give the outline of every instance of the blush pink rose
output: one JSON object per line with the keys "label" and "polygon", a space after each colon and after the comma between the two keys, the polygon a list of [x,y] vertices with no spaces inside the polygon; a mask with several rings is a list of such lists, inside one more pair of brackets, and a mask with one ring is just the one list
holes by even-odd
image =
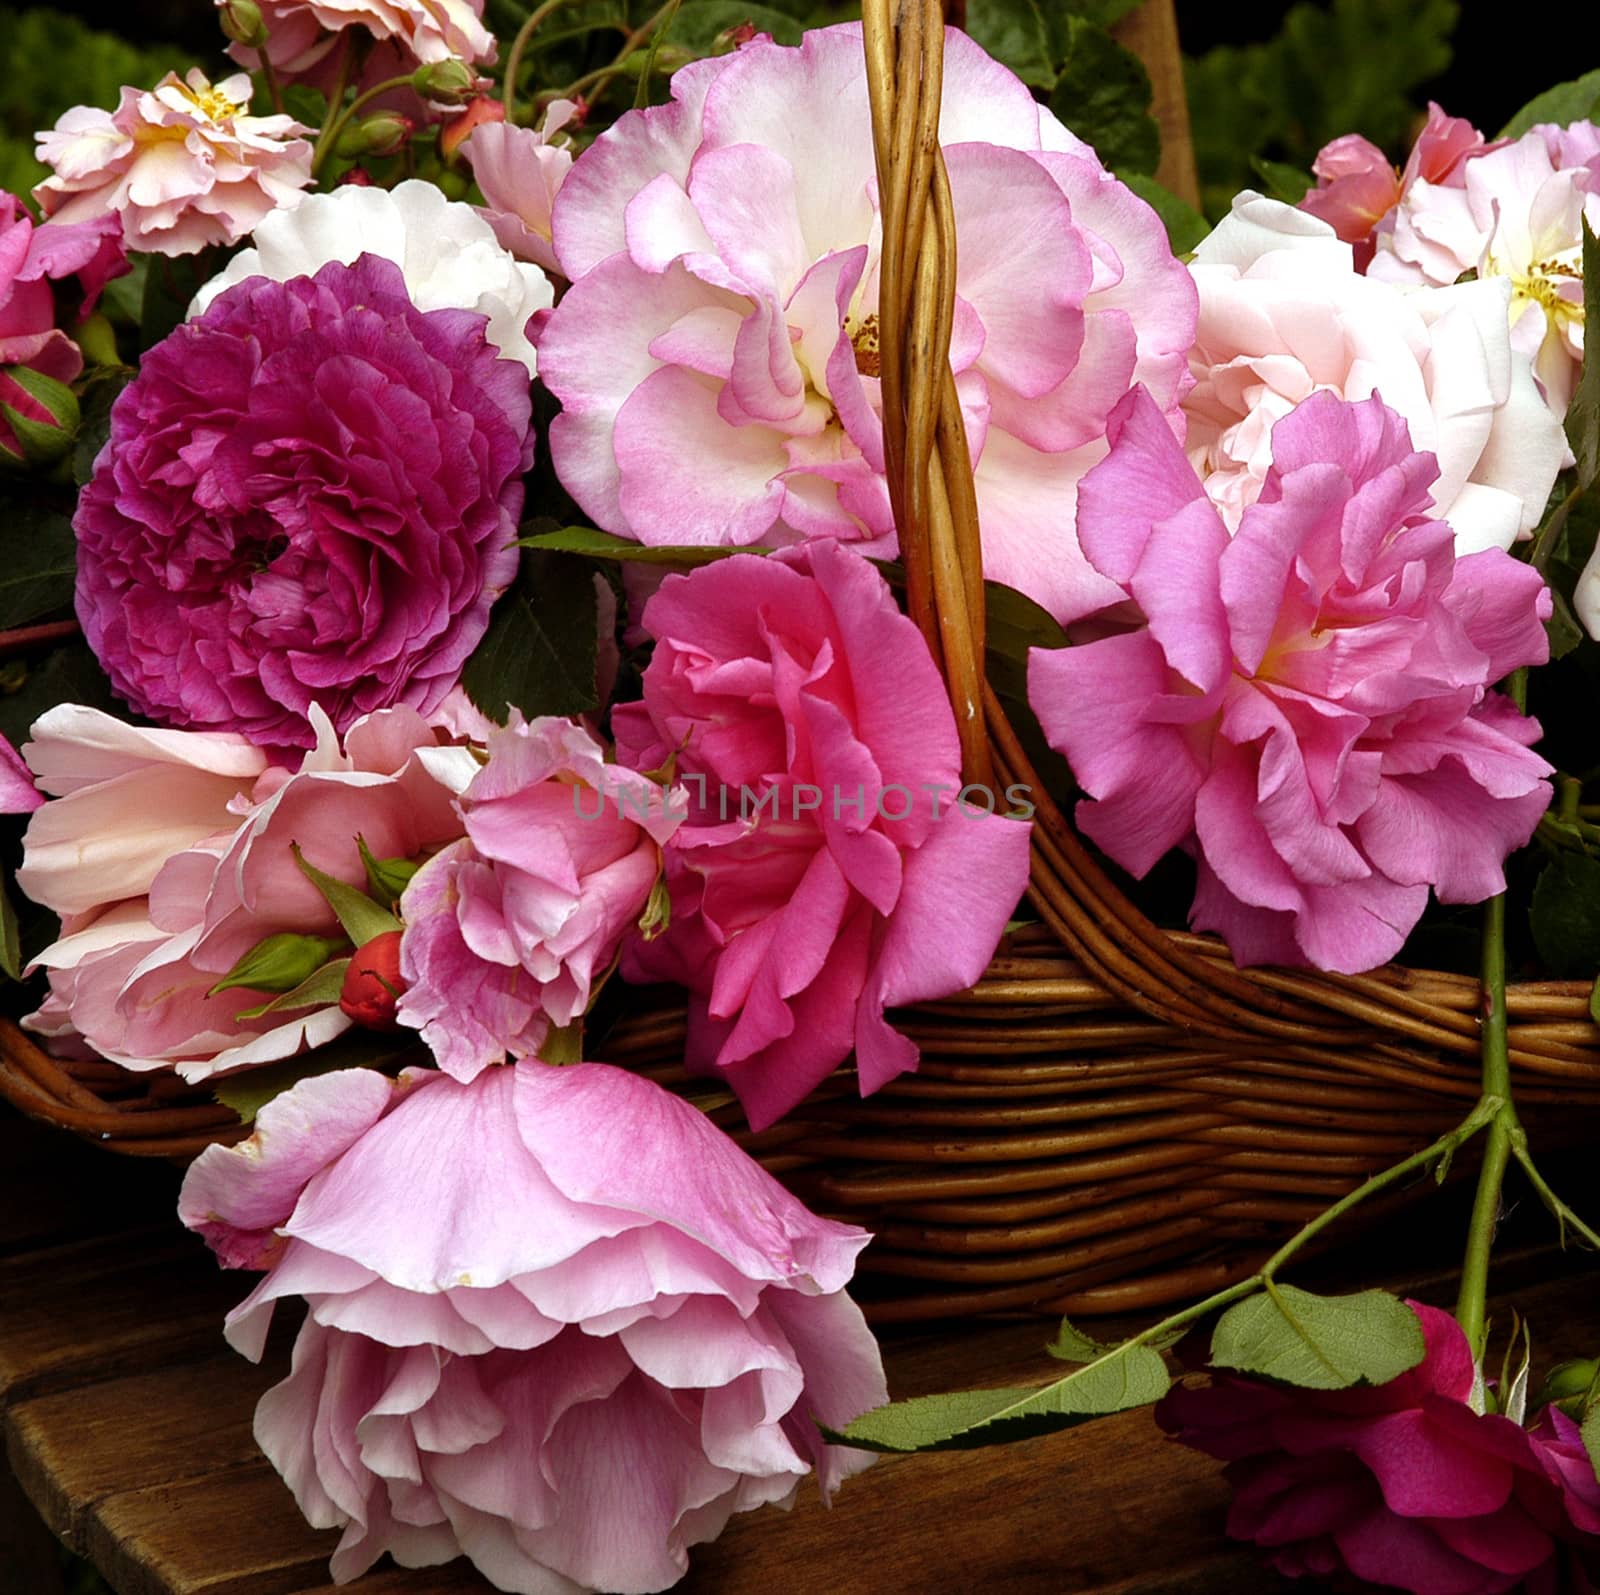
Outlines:
{"label": "blush pink rose", "polygon": [[258,1360],[277,1299],[304,1297],[308,1308],[288,1378],[261,1398],[254,1434],[314,1527],[342,1529],[331,1572],[340,1583],[359,1576],[387,1551],[402,1567],[435,1567],[463,1554],[498,1588],[566,1594],[665,1590],[685,1574],[689,1547],[717,1537],[733,1513],[790,1500],[812,1470],[825,1496],[871,1458],[823,1443],[817,1424],[839,1426],[887,1399],[878,1347],[846,1290],[865,1232],[814,1216],[691,1106],[639,1077],[596,1062],[560,1068],[530,1062],[485,1071],[468,1085],[433,1071],[409,1071],[397,1082],[362,1069],[306,1080],[262,1109],[252,1141],[202,1153],[185,1181],[179,1212],[228,1265],[268,1269],[265,1278],[227,1321],[231,1344]]}
{"label": "blush pink rose", "polygon": [[1515,352],[1506,320],[1509,286],[1503,279],[1409,292],[1355,271],[1350,247],[1323,220],[1249,192],[1236,198],[1233,211],[1198,249],[1191,267],[1199,291],[1200,321],[1190,361],[1196,384],[1184,400],[1189,455],[1230,529],[1259,494],[1272,463],[1273,426],[1314,391],[1356,400],[1375,395],[1405,418],[1415,447],[1436,454],[1440,473],[1433,495],[1440,515],[1454,527],[1460,552],[1507,546],[1536,527],[1567,448],[1560,423],[1543,402],[1527,360]]}
{"label": "blush pink rose", "polygon": [[52,131],[39,134],[38,158],[54,172],[33,191],[46,216],[65,224],[118,216],[126,248],[175,256],[239,242],[275,209],[293,207],[311,181],[311,146],[302,135],[313,131],[286,115],[249,116],[250,79],[238,73],[213,86],[197,68],[182,79],[172,72],[150,91],[125,86],[115,113],[80,105],[63,114]]}
{"label": "blush pink rose", "polygon": [[917,1064],[917,1047],[886,1022],[884,1009],[965,990],[980,977],[1027,883],[1030,825],[1005,817],[1009,795],[983,791],[960,804],[959,748],[953,712],[925,643],[870,562],[838,543],[819,541],[775,557],[732,557],[664,582],[642,615],[656,648],[643,677],[644,701],[613,711],[619,759],[639,770],[658,769],[673,758],[691,813],[667,847],[671,921],[657,941],[634,943],[623,964],[629,979],[676,978],[691,989],[688,1062],[723,1076],[758,1129],[786,1113],[853,1051],[863,1096]]}
{"label": "blush pink rose", "polygon": [[570,149],[558,136],[579,111],[576,101],[558,100],[549,105],[539,130],[512,125],[502,121],[487,121],[473,130],[462,148],[487,205],[478,212],[489,222],[502,246],[514,256],[557,273],[561,269],[552,244],[552,216],[555,199],[574,161]]}
{"label": "blush pink rose", "polygon": [[[540,374],[563,406],[551,429],[552,463],[595,525],[648,544],[785,545],[822,537],[857,543],[868,554],[892,554],[895,536],[884,471],[877,305],[881,230],[860,25],[809,30],[797,49],[757,38],[730,55],[689,64],[672,78],[673,103],[628,113],[593,143],[563,183],[553,213],[555,256],[572,285],[540,334]],[[1132,383],[1143,383],[1169,411],[1188,385],[1184,356],[1194,336],[1194,287],[1173,257],[1161,221],[1040,105],[1023,84],[960,32],[946,36],[941,128],[959,238],[952,362],[976,475],[987,574],[1029,594],[1063,620],[1098,608],[1106,587],[1079,555],[1071,524],[1076,481],[1103,452],[1106,416]]]}
{"label": "blush pink rose", "polygon": [[1137,877],[1175,846],[1195,854],[1200,874],[1190,923],[1223,934],[1237,963],[1299,964],[1355,974],[1394,958],[1434,889],[1442,902],[1478,902],[1504,890],[1503,859],[1527,842],[1550,800],[1549,765],[1530,749],[1541,731],[1492,687],[1517,667],[1545,663],[1551,598],[1537,571],[1496,548],[1458,558],[1450,526],[1432,517],[1428,489],[1438,473],[1432,456],[1412,451],[1403,419],[1374,398],[1355,405],[1318,393],[1276,425],[1271,472],[1231,538],[1154,404],[1135,393],[1114,419],[1112,454],[1083,484],[1080,527],[1087,555],[1132,597],[1145,625],[1067,649],[1030,652],[1029,697],[1049,742],[1067,757],[1087,797],[1075,811],[1081,830]]}
{"label": "blush pink rose", "polygon": [[1288,1577],[1337,1580],[1417,1595],[1579,1595],[1590,1590],[1598,1549],[1590,1523],[1575,1523],[1545,1461],[1541,1442],[1506,1416],[1479,1413],[1471,1406],[1476,1372],[1467,1339],[1453,1317],[1413,1301],[1427,1347],[1422,1363],[1381,1387],[1328,1391],[1283,1387],[1215,1370],[1208,1385],[1176,1387],[1156,1408],[1157,1421],[1181,1442],[1225,1461],[1234,1496],[1226,1524],[1229,1535],[1258,1544],[1273,1567]]}
{"label": "blush pink rose", "polygon": [[610,971],[625,935],[638,924],[661,874],[661,848],[679,824],[682,800],[641,774],[606,763],[600,743],[581,725],[555,718],[525,723],[518,717],[488,738],[486,762],[460,796],[458,806],[466,837],[442,850],[411,880],[402,900],[400,1024],[420,1030],[442,1069],[465,1081],[489,1065],[537,1053],[552,1026],[565,1028],[583,1017],[598,982]]}
{"label": "blush pink rose", "polygon": [[[358,836],[376,857],[420,858],[461,836],[453,800],[478,768],[470,749],[441,745],[434,730],[410,709],[392,709],[363,718],[339,741],[325,717],[315,716],[320,739],[295,772],[269,766],[241,739],[186,732],[142,733],[163,741],[137,763],[111,728],[119,723],[82,709],[50,730],[67,748],[50,748],[44,759],[29,745],[47,790],[60,790],[59,770],[75,761],[78,785],[66,796],[46,805],[30,824],[18,883],[30,897],[64,914],[63,936],[35,961],[50,972],[50,996],[26,1024],[44,1034],[75,1037],[105,1057],[137,1071],[170,1068],[191,1081],[277,1059],[333,1039],[351,1024],[335,1002],[284,1008],[252,1019],[240,1014],[272,998],[246,989],[208,992],[253,946],[279,932],[339,937],[337,918],[293,859],[296,843],[311,864],[350,885],[366,887]],[[254,780],[242,773],[251,757],[258,761]]]}

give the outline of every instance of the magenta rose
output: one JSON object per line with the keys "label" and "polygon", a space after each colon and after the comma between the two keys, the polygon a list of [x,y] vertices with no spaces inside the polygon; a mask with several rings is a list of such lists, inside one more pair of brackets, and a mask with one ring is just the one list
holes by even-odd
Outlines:
{"label": "magenta rose", "polygon": [[925,642],[869,561],[835,542],[822,541],[772,557],[736,556],[664,582],[644,610],[643,627],[656,641],[641,702],[614,712],[619,760],[643,771],[672,759],[688,795],[690,816],[666,848],[671,922],[655,942],[634,944],[623,965],[628,978],[676,978],[692,990],[688,1061],[724,1076],[757,1128],[777,1120],[854,1050],[863,1096],[917,1064],[917,1047],[886,1023],[883,1009],[965,990],[980,977],[1027,882],[1030,826],[1005,817],[1007,794],[962,790],[955,718]]}
{"label": "magenta rose", "polygon": [[341,733],[365,713],[398,704],[428,713],[448,694],[516,568],[515,531],[532,450],[528,374],[485,341],[486,317],[466,310],[417,310],[395,264],[370,255],[286,282],[246,278],[150,352],[113,409],[110,439],[79,502],[77,608],[89,640],[119,693],[141,712],[170,725],[240,732],[274,750],[312,746],[311,707],[318,704]]}
{"label": "magenta rose", "polygon": [[818,1423],[838,1427],[887,1399],[878,1348],[846,1289],[866,1232],[816,1217],[689,1104],[635,1075],[595,1062],[560,1068],[530,1062],[486,1070],[468,1085],[436,1071],[409,1071],[397,1082],[365,1069],[305,1080],[263,1108],[250,1142],[204,1152],[187,1175],[179,1212],[229,1266],[267,1269],[255,1292],[228,1317],[230,1343],[259,1359],[276,1300],[303,1297],[308,1305],[289,1376],[261,1399],[254,1434],[314,1527],[344,1530],[331,1564],[337,1581],[358,1577],[387,1551],[403,1567],[434,1567],[464,1553],[499,1589],[562,1594],[662,1591],[683,1577],[690,1547],[717,1537],[732,1514],[791,1499],[811,1471],[825,1495],[870,1458],[823,1442]]}
{"label": "magenta rose", "polygon": [[525,723],[519,719],[488,737],[485,763],[457,801],[466,836],[438,854],[411,880],[402,900],[401,974],[406,984],[398,1012],[399,1023],[419,1029],[443,1069],[462,1080],[471,1080],[483,1067],[538,1052],[551,1026],[564,1027],[583,1017],[597,984],[609,973],[625,935],[640,922],[661,873],[661,846],[682,818],[666,789],[642,775],[606,762],[601,744],[582,725],[552,717]]}
{"label": "magenta rose", "polygon": [[1355,405],[1323,392],[1303,401],[1271,431],[1272,467],[1232,538],[1154,403],[1135,393],[1113,419],[1111,456],[1082,485],[1079,535],[1094,566],[1127,590],[1145,623],[1068,649],[1031,651],[1028,694],[1048,740],[1067,757],[1087,797],[1075,810],[1083,834],[1138,877],[1175,846],[1194,854],[1200,870],[1191,924],[1224,935],[1237,962],[1299,964],[1356,974],[1394,958],[1434,890],[1442,902],[1476,903],[1505,890],[1504,859],[1527,842],[1549,802],[1549,765],[1531,749],[1540,728],[1493,687],[1515,668],[1545,662],[1550,597],[1538,572],[1495,547],[1460,558],[1451,526],[1430,514],[1436,458],[1413,450],[1403,418],[1374,397]]}
{"label": "magenta rose", "polygon": [[1518,1589],[1533,1595],[1576,1595],[1591,1588],[1594,1521],[1575,1520],[1543,1441],[1506,1417],[1473,1410],[1474,1362],[1465,1334],[1449,1314],[1413,1301],[1427,1349],[1421,1364],[1380,1387],[1329,1391],[1282,1387],[1215,1370],[1208,1385],[1176,1387],[1156,1408],[1157,1421],[1180,1441],[1224,1461],[1234,1496],[1227,1523],[1229,1535],[1262,1546],[1271,1564],[1286,1576],[1345,1581],[1417,1595],[1496,1595]]}

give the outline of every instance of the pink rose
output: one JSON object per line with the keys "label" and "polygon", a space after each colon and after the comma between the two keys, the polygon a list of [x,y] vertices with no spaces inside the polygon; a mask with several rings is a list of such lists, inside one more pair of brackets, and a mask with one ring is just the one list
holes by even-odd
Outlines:
{"label": "pink rose", "polygon": [[[894,552],[894,529],[884,471],[877,313],[880,221],[860,25],[809,30],[798,49],[757,38],[732,54],[689,64],[672,78],[672,104],[628,113],[582,154],[554,205],[554,251],[571,287],[540,334],[540,374],[564,406],[550,431],[554,468],[596,525],[649,544],[787,545],[821,536],[853,542],[872,555]],[[958,31],[946,39],[941,131],[960,240],[952,359],[976,476],[987,574],[1027,592],[1063,620],[1099,607],[1106,587],[1079,556],[1071,525],[1076,481],[1102,453],[1107,414],[1133,382],[1143,383],[1169,411],[1188,385],[1184,357],[1194,331],[1194,288],[1172,256],[1161,221],[1038,103],[1025,86]]]}
{"label": "pink rose", "polygon": [[33,191],[46,215],[61,223],[93,222],[112,214],[119,217],[126,247],[174,256],[195,253],[212,244],[236,244],[275,208],[295,206],[311,181],[311,145],[301,136],[312,131],[287,115],[248,116],[251,85],[247,75],[235,74],[213,86],[197,68],[182,79],[172,72],[150,91],[125,86],[115,113],[78,105],[62,115],[53,131],[39,134],[38,157],[54,174]]}
{"label": "pink rose", "polygon": [[45,801],[37,786],[32,773],[7,738],[0,734],[0,814],[31,813]]}
{"label": "pink rose", "polygon": [[421,1031],[443,1070],[468,1081],[486,1066],[537,1053],[551,1026],[566,1027],[584,1015],[598,981],[608,973],[625,935],[640,921],[661,872],[660,848],[679,824],[668,791],[642,775],[606,763],[601,746],[584,727],[561,719],[522,720],[489,737],[486,763],[462,793],[458,805],[466,837],[437,854],[410,882],[402,901],[401,973],[406,984],[398,1015],[401,1023]]}
{"label": "pink rose", "polygon": [[1319,151],[1312,168],[1318,184],[1302,197],[1299,207],[1327,223],[1341,239],[1356,247],[1356,267],[1363,270],[1372,253],[1370,238],[1374,229],[1400,199],[1400,178],[1381,150],[1360,135],[1350,134],[1330,142]]}
{"label": "pink rose", "polygon": [[1356,405],[1317,393],[1276,425],[1269,477],[1231,538],[1153,403],[1135,393],[1114,417],[1112,454],[1083,483],[1080,529],[1087,556],[1127,591],[1144,617],[1144,627],[1029,657],[1029,697],[1049,742],[1068,758],[1087,797],[1075,811],[1081,830],[1137,877],[1175,846],[1195,854],[1200,871],[1191,924],[1223,934],[1237,963],[1304,964],[1354,974],[1392,959],[1421,915],[1431,886],[1443,902],[1478,902],[1505,889],[1503,859],[1527,842],[1550,800],[1549,765],[1530,749],[1540,729],[1492,687],[1518,666],[1545,663],[1551,599],[1538,573],[1497,548],[1458,558],[1450,526],[1431,517],[1428,487],[1437,474],[1433,456],[1412,451],[1403,419],[1375,398]]}
{"label": "pink rose", "polygon": [[471,131],[464,146],[465,155],[487,204],[479,213],[491,224],[501,245],[519,259],[533,262],[554,273],[561,270],[552,245],[552,216],[555,199],[574,161],[565,141],[555,142],[556,136],[575,116],[579,108],[574,101],[557,100],[549,106],[539,130],[489,120]]}
{"label": "pink rose", "polygon": [[1273,425],[1309,394],[1327,390],[1352,401],[1376,395],[1406,419],[1414,445],[1438,456],[1439,478],[1433,494],[1439,515],[1454,527],[1460,552],[1507,546],[1536,527],[1567,447],[1560,423],[1542,402],[1526,359],[1516,356],[1505,319],[1510,286],[1498,280],[1407,293],[1355,270],[1351,250],[1326,223],[1297,209],[1246,192],[1235,200],[1233,211],[1197,250],[1191,269],[1200,293],[1199,329],[1190,360],[1196,384],[1184,400],[1189,455],[1230,529],[1261,491],[1271,465]]}
{"label": "pink rose", "polygon": [[1412,1301],[1427,1345],[1423,1363],[1381,1387],[1326,1391],[1282,1387],[1215,1370],[1208,1385],[1175,1388],[1156,1409],[1158,1422],[1183,1443],[1222,1459],[1235,1494],[1226,1526],[1231,1537],[1255,1542],[1282,1574],[1321,1581],[1339,1578],[1417,1595],[1497,1595],[1519,1589],[1534,1595],[1575,1595],[1590,1589],[1596,1554],[1591,1523],[1575,1524],[1543,1458],[1543,1445],[1509,1418],[1473,1410],[1474,1364],[1465,1334],[1448,1314]]}
{"label": "pink rose", "polygon": [[[420,858],[460,836],[453,800],[478,767],[469,749],[439,745],[435,732],[410,709],[393,709],[370,715],[352,727],[341,746],[326,719],[316,714],[320,740],[295,773],[270,766],[240,739],[186,732],[145,733],[178,769],[131,761],[108,728],[118,723],[96,714],[86,728],[110,749],[71,747],[80,737],[78,722],[62,722],[56,734],[70,745],[38,764],[41,783],[53,791],[51,770],[78,755],[78,786],[68,796],[44,807],[30,825],[18,885],[34,899],[67,914],[62,937],[35,961],[50,972],[51,996],[27,1024],[51,1035],[76,1035],[103,1056],[133,1069],[173,1068],[190,1081],[276,1059],[331,1040],[351,1024],[334,1000],[290,1007],[249,1019],[241,1014],[272,998],[243,988],[207,993],[256,944],[280,932],[338,938],[338,921],[294,860],[296,843],[311,864],[350,885],[366,887],[358,836],[376,857]],[[249,755],[259,762],[254,780],[234,775]]]}
{"label": "pink rose", "polygon": [[314,1527],[344,1530],[331,1564],[335,1580],[355,1579],[387,1551],[402,1567],[436,1566],[464,1553],[500,1589],[659,1592],[683,1577],[689,1547],[716,1537],[733,1513],[792,1500],[800,1479],[814,1468],[824,1495],[870,1459],[823,1443],[816,1424],[841,1425],[887,1398],[877,1346],[845,1289],[866,1233],[815,1217],[690,1105],[644,1080],[600,1063],[558,1068],[526,1063],[486,1071],[469,1085],[432,1071],[408,1071],[398,1083],[360,1069],[309,1079],[264,1107],[251,1142],[204,1152],[187,1175],[179,1211],[229,1265],[270,1270],[227,1322],[231,1344],[259,1359],[276,1299],[303,1296],[309,1305],[288,1378],[261,1399],[254,1434]]}
{"label": "pink rose", "polygon": [[671,922],[656,942],[635,942],[623,966],[628,978],[676,978],[692,990],[687,1061],[724,1077],[758,1129],[786,1113],[854,1049],[863,1096],[917,1064],[917,1047],[886,1022],[883,1009],[965,990],[980,977],[1027,882],[1030,826],[1003,816],[1021,794],[970,793],[962,806],[957,733],[949,701],[924,641],[869,562],[836,542],[820,541],[775,557],[733,557],[666,581],[644,609],[644,627],[657,643],[643,678],[644,699],[612,715],[621,762],[653,770],[675,757],[676,775],[690,793],[690,817],[667,847]]}

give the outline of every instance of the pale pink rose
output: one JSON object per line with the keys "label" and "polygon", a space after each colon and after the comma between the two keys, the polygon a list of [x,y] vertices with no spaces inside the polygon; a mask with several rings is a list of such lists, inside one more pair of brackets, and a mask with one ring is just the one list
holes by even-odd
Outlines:
{"label": "pale pink rose", "polygon": [[1311,393],[1327,391],[1352,400],[1376,395],[1405,418],[1415,447],[1436,454],[1440,473],[1432,491],[1438,515],[1454,527],[1459,552],[1510,545],[1537,525],[1567,448],[1561,426],[1540,396],[1527,361],[1515,352],[1505,316],[1510,287],[1503,279],[1407,292],[1354,269],[1351,248],[1325,223],[1303,211],[1247,192],[1235,199],[1233,212],[1197,250],[1191,270],[1199,290],[1200,318],[1191,364],[1196,383],[1185,399],[1188,454],[1231,530],[1258,496],[1272,465],[1272,427]]}
{"label": "pale pink rose", "polygon": [[[673,103],[627,113],[576,161],[553,207],[554,252],[572,286],[540,332],[540,375],[564,406],[550,430],[553,466],[596,525],[649,544],[790,545],[816,537],[852,541],[868,554],[892,554],[896,543],[884,468],[877,305],[881,231],[860,26],[808,30],[798,49],[757,38],[730,55],[691,63],[672,78]],[[1172,411],[1188,382],[1184,356],[1194,333],[1194,287],[1173,257],[1161,221],[1038,103],[1024,85],[959,31],[946,38],[941,130],[959,238],[952,361],[976,478],[987,574],[1028,593],[1063,620],[1096,609],[1108,590],[1078,553],[1071,516],[1077,479],[1103,454],[1108,411],[1136,381]]]}
{"label": "pale pink rose", "polygon": [[240,72],[213,86],[197,68],[182,79],[172,72],[150,91],[125,86],[115,113],[79,105],[63,114],[53,131],[38,134],[38,158],[55,172],[33,191],[46,215],[61,223],[89,222],[108,215],[119,216],[126,248],[175,256],[239,242],[275,209],[294,207],[311,181],[311,145],[301,136],[312,131],[287,115],[249,116],[250,79]]}
{"label": "pale pink rose", "polygon": [[1528,358],[1554,412],[1564,417],[1584,354],[1582,235],[1585,219],[1592,230],[1600,230],[1600,132],[1586,122],[1569,126],[1539,125],[1515,141],[1475,155],[1460,167],[1458,184],[1442,187],[1418,182],[1405,198],[1371,268],[1374,274],[1401,283],[1453,282],[1467,270],[1509,284],[1512,346]]}
{"label": "pale pink rose", "polygon": [[202,1153],[185,1181],[179,1213],[231,1265],[271,1270],[226,1324],[231,1344],[259,1360],[276,1300],[304,1296],[308,1307],[288,1378],[262,1397],[254,1434],[314,1527],[344,1530],[330,1567],[338,1582],[358,1577],[387,1551],[403,1567],[433,1567],[464,1554],[497,1588],[553,1594],[664,1591],[685,1574],[690,1546],[716,1538],[734,1513],[789,1501],[812,1470],[825,1497],[870,1458],[823,1442],[817,1424],[840,1426],[887,1399],[878,1348],[846,1289],[866,1232],[814,1216],[696,1110],[652,1083],[601,1063],[557,1068],[529,1062],[486,1071],[469,1085],[433,1071],[407,1071],[397,1083],[362,1069],[306,1080],[262,1109],[251,1141]]}
{"label": "pale pink rose", "polygon": [[[455,58],[470,64],[491,63],[497,57],[494,37],[483,25],[484,0],[260,0],[261,17],[268,31],[267,50],[281,81],[307,82],[325,92],[332,86],[341,50],[359,42],[376,41],[377,47],[368,51],[360,82],[367,87],[424,65]],[[235,43],[228,54],[252,71],[259,65],[259,53]]]}
{"label": "pale pink rose", "polygon": [[1005,815],[1028,795],[972,790],[964,807],[955,716],[925,642],[873,565],[842,544],[818,541],[770,557],[736,556],[666,580],[644,610],[643,625],[657,642],[643,679],[643,701],[613,711],[619,761],[649,771],[673,759],[691,814],[666,848],[672,917],[662,936],[630,945],[622,968],[628,979],[677,979],[691,989],[687,1062],[725,1078],[757,1129],[785,1114],[853,1051],[863,1096],[917,1065],[918,1047],[886,1021],[884,1008],[948,996],[980,978],[1027,883],[1030,825]]}
{"label": "pale pink rose", "polygon": [[0,734],[0,813],[11,814],[32,812],[46,800],[36,784],[32,773],[6,737]]}
{"label": "pale pink rose", "polygon": [[1458,558],[1450,528],[1430,513],[1434,457],[1412,450],[1402,418],[1374,397],[1356,405],[1318,393],[1277,424],[1270,477],[1231,536],[1152,403],[1135,392],[1114,417],[1112,453],[1082,484],[1080,520],[1086,553],[1130,595],[1144,625],[1068,648],[1030,651],[1028,694],[1048,741],[1067,758],[1086,797],[1076,808],[1077,826],[1113,860],[1141,878],[1172,848],[1184,848],[1199,865],[1191,925],[1223,934],[1237,963],[1307,964],[1348,975],[1395,957],[1434,890],[1441,902],[1476,903],[1505,890],[1504,859],[1528,841],[1550,801],[1549,765],[1532,750],[1541,728],[1493,688],[1516,668],[1545,663],[1550,596],[1538,572],[1496,547]]}
{"label": "pale pink rose", "polygon": [[572,166],[572,156],[565,140],[555,140],[579,109],[575,101],[557,100],[551,104],[538,131],[491,120],[477,127],[466,140],[464,153],[487,203],[479,212],[492,226],[501,245],[518,258],[558,273],[561,269],[552,245],[552,212],[556,196]]}
{"label": "pale pink rose", "polygon": [[[349,729],[342,748],[321,711],[313,711],[320,738],[296,772],[269,766],[236,783],[220,814],[205,803],[206,790],[220,797],[224,775],[205,790],[190,771],[180,783],[142,766],[129,773],[94,754],[78,762],[93,771],[70,796],[43,808],[30,825],[19,883],[32,898],[65,913],[62,937],[35,960],[50,972],[51,998],[27,1023],[47,1034],[76,1036],[103,1056],[136,1070],[172,1068],[190,1081],[279,1058],[333,1039],[351,1023],[334,1003],[240,1018],[271,995],[242,989],[206,994],[255,944],[276,933],[339,935],[332,909],[295,863],[292,845],[325,873],[364,889],[366,878],[356,838],[363,837],[374,857],[420,858],[462,834],[452,801],[478,767],[468,748],[440,746],[436,732],[412,710],[395,708],[370,715]],[[247,743],[212,733],[156,732],[179,757],[226,759]],[[152,801],[160,803],[152,835],[129,841]],[[121,901],[104,897],[109,868],[98,863],[109,852]],[[89,729],[109,739],[109,717],[99,717]],[[178,823],[185,796],[196,806],[186,826]],[[135,792],[147,798],[142,813],[127,802]]]}
{"label": "pale pink rose", "polygon": [[402,899],[401,973],[406,983],[398,1013],[399,1023],[420,1030],[443,1070],[468,1081],[486,1066],[537,1053],[552,1026],[564,1028],[583,1017],[597,983],[611,970],[624,936],[638,924],[661,872],[661,848],[686,812],[682,798],[644,776],[605,762],[603,747],[584,727],[563,719],[520,720],[488,738],[487,761],[458,799],[466,837],[437,854],[411,881]]}

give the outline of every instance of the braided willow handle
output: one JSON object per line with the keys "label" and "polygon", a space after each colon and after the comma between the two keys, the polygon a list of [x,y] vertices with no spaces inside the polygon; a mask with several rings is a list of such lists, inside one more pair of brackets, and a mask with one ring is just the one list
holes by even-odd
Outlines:
{"label": "braided willow handle", "polygon": [[945,678],[956,717],[965,780],[992,787],[995,778],[1030,787],[1036,807],[1030,899],[1058,937],[1108,991],[1143,1011],[1196,1032],[1223,1039],[1325,1044],[1333,1034],[1371,1033],[1369,1026],[1330,1013],[1320,1001],[1263,984],[1186,941],[1176,942],[1134,907],[1088,853],[1040,781],[984,674],[985,622],[981,548],[975,488],[964,424],[948,357],[956,290],[956,227],[950,190],[938,138],[945,19],[937,0],[865,0],[864,39],[883,232],[878,309],[886,470],[907,581],[908,606]]}

